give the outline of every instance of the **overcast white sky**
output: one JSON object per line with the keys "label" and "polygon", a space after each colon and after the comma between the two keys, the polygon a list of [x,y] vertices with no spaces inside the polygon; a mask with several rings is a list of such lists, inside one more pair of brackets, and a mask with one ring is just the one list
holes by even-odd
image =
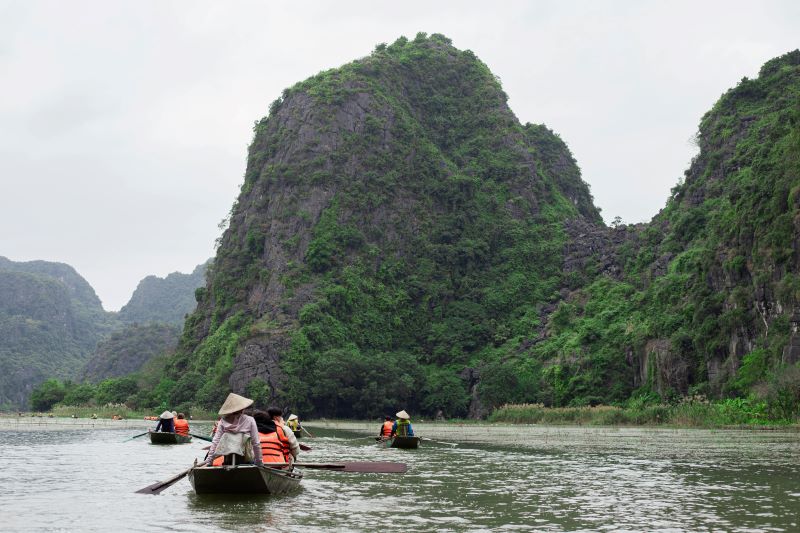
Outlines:
{"label": "overcast white sky", "polygon": [[107,310],[115,310],[125,304],[138,281],[146,275],[188,271],[212,255],[219,221],[227,214],[242,182],[253,122],[267,113],[268,106],[285,88],[317,72],[369,54],[376,44],[422,32],[446,34],[461,49],[472,49],[500,78],[520,121],[548,124],[569,144],[607,221],[618,215],[626,222],[648,221],[662,206],[694,154],[689,141],[701,117],[724,91],[744,76],[755,77],[762,62],[800,46],[800,1],[694,1],[402,1],[271,2],[265,1],[0,1],[0,254],[15,260],[42,259],[70,263],[93,285]]}

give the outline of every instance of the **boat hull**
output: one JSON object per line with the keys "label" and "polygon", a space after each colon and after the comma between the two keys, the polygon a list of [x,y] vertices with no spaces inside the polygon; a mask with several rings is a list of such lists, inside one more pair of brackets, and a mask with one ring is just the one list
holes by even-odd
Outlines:
{"label": "boat hull", "polygon": [[419,447],[420,437],[412,436],[396,436],[387,440],[386,441],[386,446],[390,448],[411,449],[416,449]]}
{"label": "boat hull", "polygon": [[166,432],[149,432],[151,444],[182,444],[191,442],[192,436],[185,436],[174,433]]}
{"label": "boat hull", "polygon": [[241,466],[196,467],[191,470],[188,475],[190,483],[197,494],[268,494],[273,495],[286,493],[298,488],[303,474],[296,471],[287,471],[262,467],[255,465],[239,465]]}
{"label": "boat hull", "polygon": [[294,436],[297,438],[301,438],[302,436],[302,432],[299,430],[293,430]]}

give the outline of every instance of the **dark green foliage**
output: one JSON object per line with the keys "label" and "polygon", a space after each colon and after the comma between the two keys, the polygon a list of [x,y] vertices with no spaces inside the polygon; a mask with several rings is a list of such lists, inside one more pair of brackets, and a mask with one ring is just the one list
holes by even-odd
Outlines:
{"label": "dark green foliage", "polygon": [[[542,385],[523,399],[551,405],[579,405],[595,401],[620,402],[630,395],[634,386],[657,389],[665,400],[703,389],[717,395],[748,395],[769,405],[763,416],[784,417],[793,410],[779,405],[794,405],[791,381],[792,369],[781,370],[781,353],[789,338],[788,317],[798,305],[797,274],[798,194],[800,179],[800,77],[796,51],[766,64],[757,80],[744,79],[703,118],[698,136],[701,150],[665,208],[648,227],[635,230],[636,252],[627,242],[617,251],[627,256],[623,281],[600,277],[583,286],[580,280],[568,281],[573,294],[549,315],[547,334],[527,354],[545,364]],[[666,257],[666,272],[654,276],[655,263]],[[743,338],[755,345],[755,349],[743,351]],[[636,362],[644,366],[645,376],[637,376]],[[732,340],[738,339],[737,351],[731,352]],[[709,376],[709,367],[723,369]]]}
{"label": "dark green foliage", "polygon": [[112,314],[103,311],[99,300],[87,282],[68,265],[40,261],[16,262],[0,257],[0,409],[25,408],[29,390],[49,377],[64,379],[76,377],[98,341],[119,324]]}
{"label": "dark green foliage", "polygon": [[51,378],[42,383],[32,391],[30,398],[31,407],[35,410],[40,411],[45,411],[50,409],[56,404],[62,401],[66,394],[66,390],[64,384],[55,379]]}
{"label": "dark green foliage", "polygon": [[109,378],[97,384],[96,391],[94,397],[95,401],[101,405],[110,403],[117,404],[125,402],[139,390],[136,381],[133,377],[127,376],[120,378]]}
{"label": "dark green foliage", "polygon": [[150,324],[143,326],[134,324],[120,329],[112,333],[110,337],[98,343],[92,358],[87,362],[83,375],[84,379],[95,382],[106,378],[123,376],[139,371],[151,359],[164,353],[171,352],[177,344],[179,336],[179,331],[175,326],[164,324]]}

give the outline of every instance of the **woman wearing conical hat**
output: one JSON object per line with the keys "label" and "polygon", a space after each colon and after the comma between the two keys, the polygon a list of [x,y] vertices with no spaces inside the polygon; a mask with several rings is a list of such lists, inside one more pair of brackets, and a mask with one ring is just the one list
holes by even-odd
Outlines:
{"label": "woman wearing conical hat", "polygon": [[414,436],[413,430],[411,424],[409,415],[404,409],[395,414],[397,419],[393,425],[391,433],[391,436]]}
{"label": "woman wearing conical hat", "polygon": [[156,427],[154,432],[168,432],[173,433],[175,432],[174,425],[174,418],[171,412],[165,410],[160,416]]}
{"label": "woman wearing conical hat", "polygon": [[253,417],[243,413],[244,409],[252,405],[254,401],[236,394],[230,393],[218,413],[222,416],[217,425],[208,454],[209,461],[213,458],[220,439],[224,433],[245,433],[250,435],[253,449],[253,456],[256,464],[263,464],[259,434],[256,422]]}

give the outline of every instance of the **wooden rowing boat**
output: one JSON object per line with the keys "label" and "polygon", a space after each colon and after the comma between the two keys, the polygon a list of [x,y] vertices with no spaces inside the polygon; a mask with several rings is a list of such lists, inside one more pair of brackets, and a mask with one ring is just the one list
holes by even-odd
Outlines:
{"label": "wooden rowing boat", "polygon": [[152,444],[182,444],[191,442],[192,437],[169,432],[149,432],[150,438]]}
{"label": "wooden rowing boat", "polygon": [[385,440],[386,446],[388,448],[412,449],[416,449],[419,447],[420,437],[412,436],[395,436]]}
{"label": "wooden rowing boat", "polygon": [[302,436],[302,431],[300,430],[293,430],[294,436],[297,438],[301,438]]}
{"label": "wooden rowing boat", "polygon": [[197,494],[268,494],[272,495],[287,493],[299,487],[302,476],[302,472],[270,468],[258,465],[245,464],[245,465],[210,467],[205,466],[192,468],[188,473],[189,481]]}

